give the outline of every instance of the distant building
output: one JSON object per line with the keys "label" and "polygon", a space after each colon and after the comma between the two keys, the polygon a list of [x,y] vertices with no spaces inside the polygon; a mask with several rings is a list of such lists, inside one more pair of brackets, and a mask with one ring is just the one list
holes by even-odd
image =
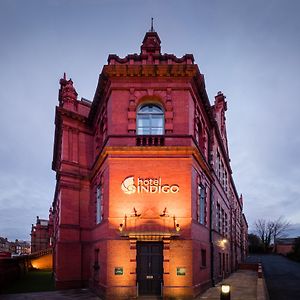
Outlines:
{"label": "distant building", "polygon": [[8,240],[7,238],[0,237],[0,258],[9,257],[11,257],[11,244]]}
{"label": "distant building", "polygon": [[115,299],[140,295],[162,295],[166,297],[195,297],[214,283],[229,275],[246,256],[248,226],[243,211],[243,198],[238,194],[233,180],[228,148],[225,117],[227,103],[223,94],[219,92],[211,105],[206,92],[204,78],[190,53],[178,58],[172,54],[162,54],[159,35],[153,29],[144,36],[140,54],[131,54],[122,59],[114,54],[108,56],[108,64],[103,67],[92,103],[84,99],[78,100],[73,81],[65,76],[60,80],[59,103],[56,109],[53,166],[57,180],[53,206],[54,270],[56,286],[62,288],[89,286],[107,298]]}
{"label": "distant building", "polygon": [[34,226],[32,223],[31,236],[31,253],[47,249],[51,247],[51,238],[53,229],[52,214],[51,210],[50,209],[49,220],[43,219],[41,219],[37,216],[36,224]]}
{"label": "distant building", "polygon": [[277,254],[287,255],[288,253],[292,252],[293,248],[295,244],[296,238],[280,238],[275,240],[274,249]]}
{"label": "distant building", "polygon": [[6,238],[0,237],[0,257],[9,257],[12,255],[20,255],[29,254],[30,252],[30,244],[28,241],[24,241],[16,239],[14,242],[10,241]]}
{"label": "distant building", "polygon": [[14,253],[18,255],[21,255],[30,254],[30,243],[27,241],[20,240],[16,239],[14,243],[12,243],[14,248]]}

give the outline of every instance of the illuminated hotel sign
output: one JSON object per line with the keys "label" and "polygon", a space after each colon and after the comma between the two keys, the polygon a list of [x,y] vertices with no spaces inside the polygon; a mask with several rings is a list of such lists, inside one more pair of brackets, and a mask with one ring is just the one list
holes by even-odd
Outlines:
{"label": "illuminated hotel sign", "polygon": [[123,181],[121,185],[121,189],[125,194],[144,193],[156,194],[157,193],[172,193],[174,194],[179,192],[179,185],[175,184],[169,185],[171,184],[164,184],[162,183],[162,179],[161,177],[157,178],[144,178],[138,177],[136,181],[135,180],[134,176],[127,176]]}

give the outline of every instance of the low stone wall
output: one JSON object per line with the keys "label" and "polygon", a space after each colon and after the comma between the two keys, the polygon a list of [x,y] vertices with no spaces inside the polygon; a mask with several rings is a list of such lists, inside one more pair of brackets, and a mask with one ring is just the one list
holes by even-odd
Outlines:
{"label": "low stone wall", "polygon": [[238,265],[238,269],[245,270],[249,270],[258,271],[258,263],[241,263]]}

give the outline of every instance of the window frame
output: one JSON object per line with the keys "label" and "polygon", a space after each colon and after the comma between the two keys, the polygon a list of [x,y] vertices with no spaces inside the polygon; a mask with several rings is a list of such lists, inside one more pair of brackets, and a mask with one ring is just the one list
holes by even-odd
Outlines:
{"label": "window frame", "polygon": [[98,184],[96,187],[96,225],[100,224],[102,222],[103,218],[103,189],[102,184]]}
{"label": "window frame", "polygon": [[201,268],[203,269],[207,267],[207,256],[206,249],[203,248],[202,247],[200,252],[201,254]]}
{"label": "window frame", "polygon": [[[144,103],[138,107],[136,114],[136,134],[141,136],[146,135],[154,136],[164,135],[165,133],[165,113],[163,108],[161,105],[154,103]],[[142,116],[146,117],[145,120],[149,120],[149,126],[139,126],[139,122],[142,118]],[[161,122],[163,126],[156,126],[155,122]],[[151,111],[153,107],[158,109],[160,111]],[[143,132],[144,130],[149,131],[149,133],[145,133]],[[143,111],[141,110],[148,108],[148,111]],[[161,117],[156,119],[155,121],[155,116]],[[156,133],[154,132],[156,130],[161,133]]]}
{"label": "window frame", "polygon": [[206,221],[206,190],[205,186],[201,183],[199,184],[198,185],[198,221],[200,224],[205,226],[207,222]]}

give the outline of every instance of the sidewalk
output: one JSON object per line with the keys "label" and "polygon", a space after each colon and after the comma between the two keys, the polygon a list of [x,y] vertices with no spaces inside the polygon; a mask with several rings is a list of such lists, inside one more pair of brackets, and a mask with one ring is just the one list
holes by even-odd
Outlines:
{"label": "sidewalk", "polygon": [[3,300],[69,300],[73,299],[88,300],[101,300],[100,298],[91,292],[87,289],[73,289],[69,290],[62,290],[45,292],[25,293],[13,294],[1,295],[0,293],[0,299]]}
{"label": "sidewalk", "polygon": [[231,300],[257,300],[257,272],[249,270],[239,270],[232,274],[222,282],[218,283],[215,287],[209,289],[195,300],[199,300],[205,299],[214,300],[219,300],[220,296],[221,284],[224,283],[231,285]]}
{"label": "sidewalk", "polygon": [[[258,295],[261,294],[259,291],[260,288],[262,292],[263,286],[259,288],[260,284],[256,271],[246,270],[239,270],[232,274],[227,278],[223,282],[231,286],[231,300],[255,300],[259,299],[263,300],[266,298],[262,298]],[[0,295],[0,299],[7,300],[29,300],[33,299],[40,300],[68,300],[73,299],[92,300],[101,299],[87,289],[83,289],[81,290],[67,290],[47,292],[31,293],[22,294]],[[220,296],[221,282],[214,287],[209,289],[203,294],[194,300],[219,300]],[[151,296],[146,298],[150,300]],[[157,299],[156,297],[151,299]]]}

